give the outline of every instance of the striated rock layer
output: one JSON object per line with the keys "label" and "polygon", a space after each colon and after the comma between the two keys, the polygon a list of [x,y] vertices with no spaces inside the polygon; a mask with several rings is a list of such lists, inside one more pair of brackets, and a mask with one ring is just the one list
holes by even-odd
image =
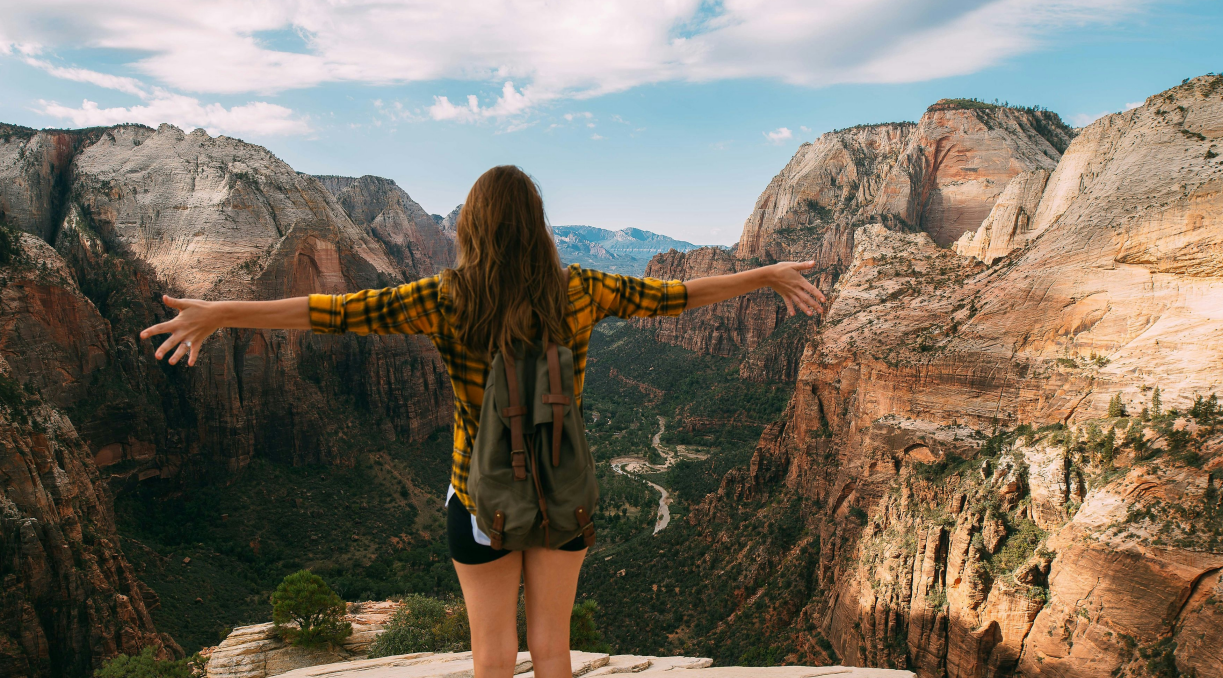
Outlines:
{"label": "striated rock layer", "polygon": [[[750,466],[733,472],[690,516],[708,544],[711,571],[739,573],[745,614],[724,621],[719,634],[740,625],[791,639],[799,660],[910,668],[921,676],[1115,676],[1174,670],[1204,676],[1223,676],[1218,611],[1223,563],[1223,439],[1215,414],[1180,419],[1171,433],[1158,433],[1137,419],[1109,418],[1108,403],[1115,395],[1136,415],[1159,386],[1164,406],[1186,411],[1197,396],[1223,390],[1223,249],[1223,166],[1215,150],[1223,133],[1223,76],[1205,76],[1152,97],[1140,108],[1105,117],[1082,131],[1046,180],[1043,167],[1015,174],[969,242],[987,236],[974,257],[961,257],[935,243],[936,231],[913,232],[889,219],[854,229],[852,257],[838,281],[829,314],[805,346],[789,411],[764,434]],[[770,539],[796,512],[804,518],[795,543]],[[1031,426],[1008,436],[990,436],[1022,424]]]}
{"label": "striated rock layer", "polygon": [[384,245],[405,278],[434,274],[454,264],[455,253],[453,239],[443,231],[444,223],[440,224],[392,180],[368,175],[358,178],[331,176],[317,176],[318,180],[336,199],[355,224],[365,227],[370,234]]}
{"label": "striated rock layer", "polygon": [[[688,278],[732,272],[782,260],[814,260],[813,282],[828,294],[851,260],[856,230],[866,222],[883,223],[894,229],[925,231],[941,246],[954,242],[964,233],[977,230],[1015,177],[1051,172],[1073,134],[1054,113],[945,99],[931,107],[918,123],[865,125],[823,134],[815,143],[804,144],[760,196],[737,245],[730,253],[708,247],[686,253],[671,252],[654,257],[646,275]],[[782,340],[778,346],[765,341],[783,324],[798,322],[797,335],[810,332],[808,321],[786,321],[786,308],[772,292],[761,292],[677,317],[633,321],[656,329],[660,340],[724,356],[743,349],[749,354],[743,377],[794,379],[803,342]],[[750,358],[763,343],[768,359]]]}

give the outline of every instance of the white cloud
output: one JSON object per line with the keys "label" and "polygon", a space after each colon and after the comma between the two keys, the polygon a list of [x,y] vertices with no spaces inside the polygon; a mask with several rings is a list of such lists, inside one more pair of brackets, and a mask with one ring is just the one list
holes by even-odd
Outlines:
{"label": "white cloud", "polygon": [[780,144],[791,139],[793,135],[791,130],[785,127],[780,127],[773,131],[763,133],[768,141],[775,144]]}
{"label": "white cloud", "polygon": [[184,129],[203,128],[213,135],[221,134],[240,135],[248,134],[272,135],[304,134],[310,131],[306,120],[295,116],[291,109],[265,102],[252,102],[244,105],[227,108],[219,104],[202,104],[195,98],[157,91],[146,104],[128,107],[101,108],[96,102],[84,100],[79,108],[39,100],[39,112],[66,121],[73,127],[104,126],[128,122],[142,123],[153,126],[168,122]]}
{"label": "white cloud", "polygon": [[604,138],[604,137],[596,133],[592,134],[590,138],[593,140],[600,140]]}
{"label": "white cloud", "polygon": [[279,135],[308,133],[311,129],[305,119],[295,115],[291,109],[279,105],[257,101],[227,108],[218,103],[202,104],[199,99],[172,92],[160,87],[148,87],[137,79],[109,74],[83,68],[58,66],[37,56],[41,50],[37,45],[18,45],[24,63],[45,71],[56,78],[85,83],[136,96],[145,103],[136,106],[104,108],[87,98],[76,108],[53,101],[39,100],[37,112],[62,120],[75,127],[102,126],[133,122],[156,126],[166,121],[184,129],[203,128],[211,134],[234,134]]}
{"label": "white cloud", "polygon": [[811,129],[805,126],[800,126],[800,130],[804,133],[810,133]]}
{"label": "white cloud", "polygon": [[1125,104],[1125,110],[1131,110],[1138,107],[1142,106],[1146,102],[1139,101],[1141,102],[1130,102]]}
{"label": "white cloud", "polygon": [[44,70],[54,77],[67,80],[92,84],[101,87],[135,95],[142,99],[149,99],[149,93],[140,81],[129,77],[116,76],[86,69],[61,67],[31,56],[27,56],[22,60],[28,64]]}
{"label": "white cloud", "polygon": [[446,120],[469,123],[490,118],[500,119],[525,113],[541,99],[532,95],[529,87],[520,91],[515,89],[512,81],[506,81],[502,89],[502,93],[491,106],[481,107],[477,95],[467,95],[465,106],[457,106],[444,96],[434,96],[434,104],[427,110],[433,120]]}
{"label": "white cloud", "polygon": [[[163,0],[109,0],[101,4],[74,0],[0,1],[5,18],[0,28],[0,44],[9,53],[33,54],[61,47],[110,50],[119,55],[140,54],[126,65],[163,86],[184,92],[267,93],[337,82],[380,84],[445,80],[527,83],[522,90],[507,90],[489,107],[437,98],[429,115],[459,121],[513,117],[554,98],[587,98],[648,83],[758,77],[811,86],[850,82],[885,83],[921,81],[974,72],[1039,46],[1052,37],[1089,24],[1114,22],[1150,0],[792,0],[604,0],[558,0],[543,7],[538,0],[404,0],[396,3],[383,0],[217,0],[206,3],[168,3]],[[292,37],[295,51],[275,50],[268,31]],[[956,44],[956,58],[947,58],[947,44]]]}

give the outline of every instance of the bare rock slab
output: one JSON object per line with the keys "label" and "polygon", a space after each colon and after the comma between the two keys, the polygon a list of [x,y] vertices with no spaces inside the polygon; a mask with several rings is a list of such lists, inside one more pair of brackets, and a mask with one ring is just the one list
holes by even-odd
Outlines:
{"label": "bare rock slab", "polygon": [[[833,666],[829,667],[786,666],[782,667],[711,667],[712,660],[707,658],[618,655],[572,651],[571,658],[574,676],[603,676],[615,674],[655,674],[680,670],[685,678],[746,678],[760,676],[772,678],[804,678],[820,676],[843,676],[847,678],[912,678],[913,672],[878,669]],[[420,653],[373,659],[351,661],[299,669],[283,674],[283,678],[474,678],[474,667],[470,652],[457,653]],[[519,652],[514,674],[523,678],[535,678],[529,652]]]}

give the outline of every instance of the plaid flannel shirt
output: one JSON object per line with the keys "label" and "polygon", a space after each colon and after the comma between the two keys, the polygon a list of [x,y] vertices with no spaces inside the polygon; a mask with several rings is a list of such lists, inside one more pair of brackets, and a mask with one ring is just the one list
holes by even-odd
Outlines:
{"label": "plaid flannel shirt", "polygon": [[[439,275],[395,287],[337,295],[311,294],[308,300],[311,327],[315,333],[400,334],[426,334],[433,341],[447,367],[455,395],[453,459],[451,481],[460,500],[470,513],[476,509],[467,492],[472,446],[478,426],[488,362],[459,342],[453,322],[454,314],[453,302],[445,292]],[[591,331],[596,323],[610,315],[623,318],[681,314],[687,303],[687,292],[683,282],[634,277],[583,269],[576,263],[569,266],[568,305],[565,315],[571,337],[568,346],[573,352],[575,368],[575,394],[580,406],[586,358]]]}

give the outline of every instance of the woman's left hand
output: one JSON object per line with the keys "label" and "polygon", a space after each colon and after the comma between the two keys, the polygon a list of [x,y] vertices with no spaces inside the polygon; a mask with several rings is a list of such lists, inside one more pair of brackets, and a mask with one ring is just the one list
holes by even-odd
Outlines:
{"label": "woman's left hand", "polygon": [[809,315],[825,312],[823,305],[827,303],[825,295],[817,288],[803,277],[802,272],[807,271],[815,266],[815,260],[803,262],[780,262],[766,267],[768,284],[774,290],[783,298],[790,316],[795,315],[796,308]]}

